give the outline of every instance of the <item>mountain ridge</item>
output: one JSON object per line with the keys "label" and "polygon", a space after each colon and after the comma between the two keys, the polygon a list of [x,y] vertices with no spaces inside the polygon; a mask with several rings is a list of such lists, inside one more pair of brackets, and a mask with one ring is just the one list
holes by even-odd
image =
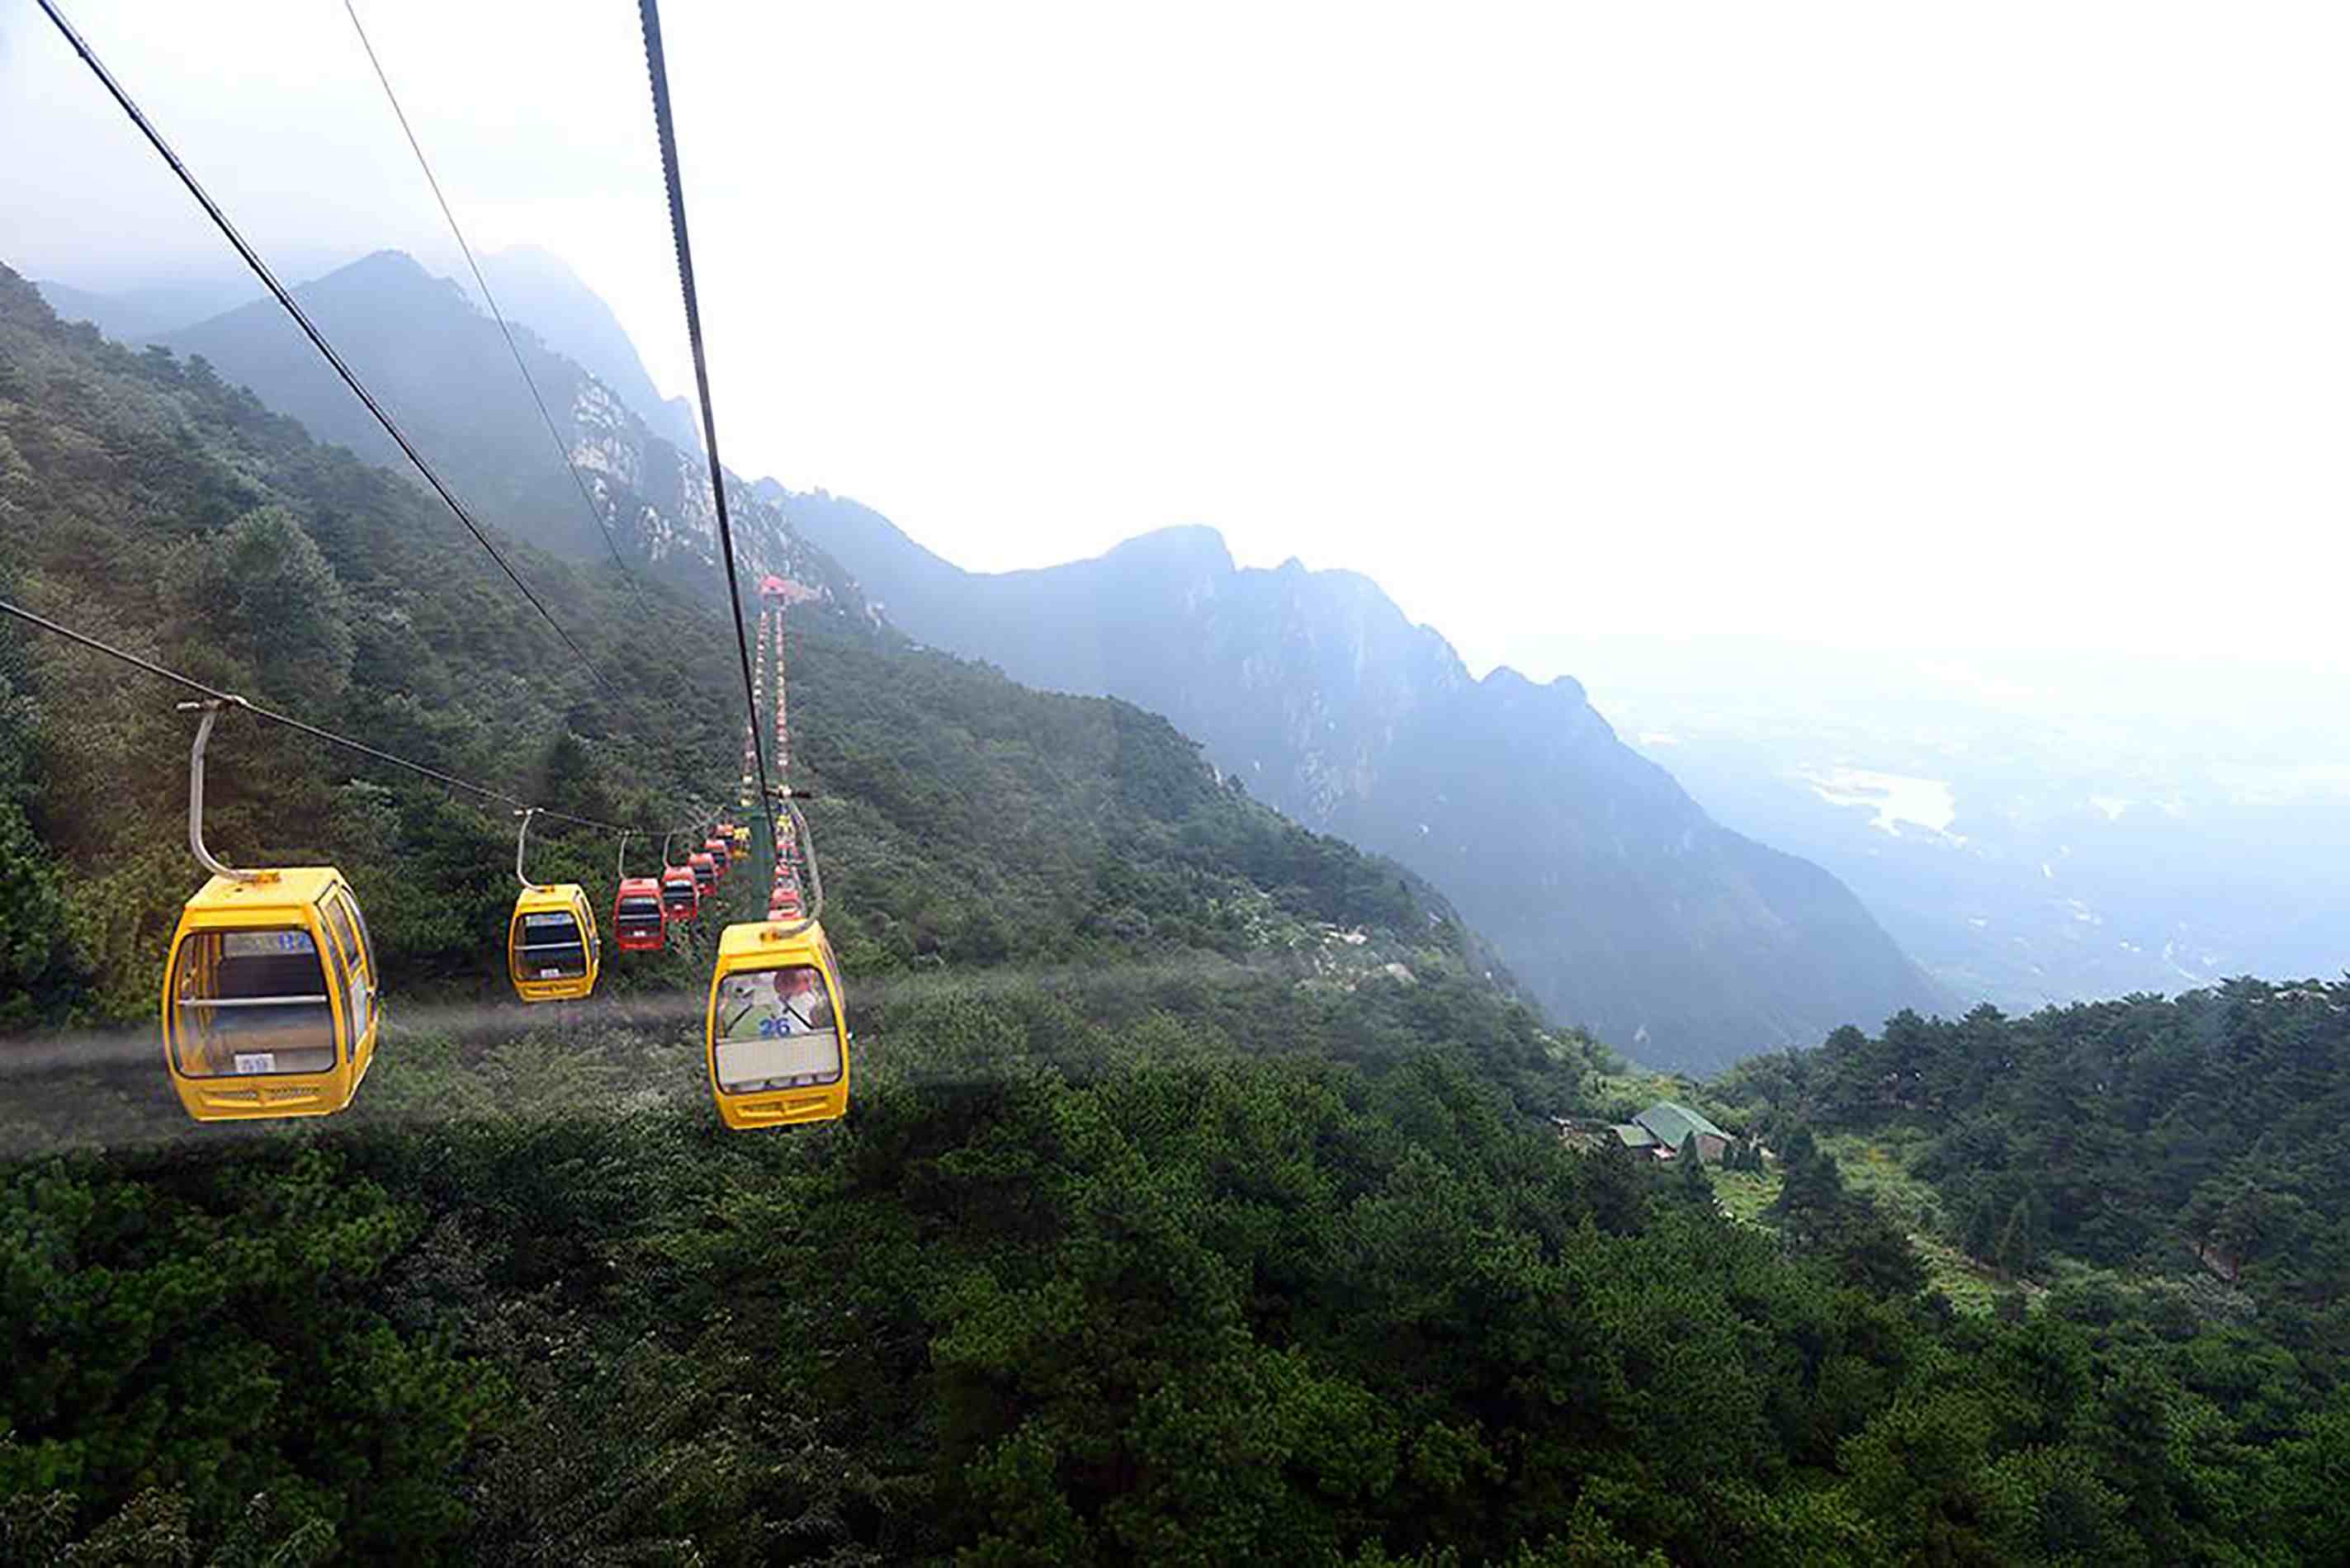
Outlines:
{"label": "mountain ridge", "polygon": [[648,427],[682,451],[700,452],[700,432],[690,400],[662,397],[634,344],[610,306],[560,257],[540,246],[525,244],[483,256],[483,270],[509,324],[525,323],[546,347],[580,365],[648,422]]}
{"label": "mountain ridge", "polygon": [[[1553,1012],[1663,1067],[1713,1067],[1755,1050],[1814,1042],[1851,1018],[1941,1009],[1948,1000],[1832,875],[1716,825],[1662,767],[1627,748],[1572,676],[1540,684],[1505,666],[1474,678],[1440,631],[1413,622],[1367,576],[1309,569],[1294,558],[1273,569],[1239,568],[1220,532],[1195,523],[1149,532],[1085,561],[997,574],[967,574],[857,502],[817,492],[785,502],[792,526],[841,563],[899,628],[923,641],[995,664],[1026,685],[1126,697],[1202,739],[1213,762],[1307,825],[1388,855],[1437,882]],[[1452,765],[1460,758],[1486,758],[1483,770]]]}

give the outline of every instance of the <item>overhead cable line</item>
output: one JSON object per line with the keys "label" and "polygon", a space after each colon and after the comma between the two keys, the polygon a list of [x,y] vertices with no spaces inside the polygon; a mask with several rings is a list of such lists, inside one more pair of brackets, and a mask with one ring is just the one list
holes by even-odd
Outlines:
{"label": "overhead cable line", "polygon": [[412,463],[419,472],[605,691],[618,703],[621,696],[528,585],[307,316],[299,305],[59,10],[55,0],[36,0],[43,10],[259,279]]}
{"label": "overhead cable line", "polygon": [[[258,718],[414,774],[447,786],[576,826],[609,833],[675,832],[611,823],[539,806],[509,793],[469,781],[253,703],[242,696],[214,687],[1,598],[0,612]],[[707,811],[695,824],[710,819]]]}
{"label": "overhead cable line", "polygon": [[725,478],[717,441],[666,71],[656,0],[639,0],[639,11],[667,196],[697,389],[716,519],[738,647],[738,658],[764,809],[772,837],[776,797],[768,775],[764,745],[758,734],[758,707],[748,635],[745,628],[726,495]]}
{"label": "overhead cable line", "polygon": [[609,552],[642,610],[650,616],[653,612],[635,577],[620,554],[599,508],[571,455],[570,449],[560,433],[524,358],[513,333],[459,224],[355,8],[355,0],[345,0],[345,8],[392,110],[525,384],[544,424]]}

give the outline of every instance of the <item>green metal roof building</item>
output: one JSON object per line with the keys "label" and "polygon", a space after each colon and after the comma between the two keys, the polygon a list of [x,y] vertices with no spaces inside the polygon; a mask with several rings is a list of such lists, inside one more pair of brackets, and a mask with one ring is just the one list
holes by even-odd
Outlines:
{"label": "green metal roof building", "polygon": [[1700,1113],[1674,1102],[1659,1101],[1638,1115],[1634,1120],[1649,1134],[1654,1141],[1677,1151],[1692,1133],[1700,1136],[1701,1147],[1706,1139],[1719,1139],[1724,1147],[1731,1141],[1729,1135]]}
{"label": "green metal roof building", "polygon": [[1708,1162],[1721,1162],[1734,1139],[1700,1113],[1675,1102],[1659,1101],[1627,1123],[1608,1125],[1555,1116],[1562,1138],[1584,1148],[1620,1146],[1632,1152],[1659,1159],[1673,1158],[1691,1135],[1697,1138],[1699,1158]]}

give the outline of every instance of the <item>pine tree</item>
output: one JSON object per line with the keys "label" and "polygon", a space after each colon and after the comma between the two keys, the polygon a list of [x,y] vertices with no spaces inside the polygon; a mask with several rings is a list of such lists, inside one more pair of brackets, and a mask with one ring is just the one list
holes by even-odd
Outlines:
{"label": "pine tree", "polygon": [[2019,1199],[2012,1208],[1998,1241],[1996,1262],[2002,1273],[2012,1279],[2020,1278],[2029,1272],[2036,1253],[2036,1241],[2028,1199]]}
{"label": "pine tree", "polygon": [[1842,1206],[1845,1195],[1841,1172],[1834,1157],[1820,1149],[1808,1129],[1798,1128],[1789,1138],[1782,1160],[1785,1184],[1773,1207],[1775,1212],[1791,1218],[1801,1215],[1825,1216]]}
{"label": "pine tree", "polygon": [[1978,1193],[1969,1203],[1961,1241],[1962,1247],[1971,1257],[1987,1262],[1995,1260],[2000,1231],[1998,1210],[1995,1201],[1989,1194]]}
{"label": "pine tree", "polygon": [[1712,1198],[1712,1184],[1705,1169],[1697,1135],[1693,1129],[1685,1137],[1678,1152],[1677,1160],[1679,1179],[1685,1192],[1710,1204]]}

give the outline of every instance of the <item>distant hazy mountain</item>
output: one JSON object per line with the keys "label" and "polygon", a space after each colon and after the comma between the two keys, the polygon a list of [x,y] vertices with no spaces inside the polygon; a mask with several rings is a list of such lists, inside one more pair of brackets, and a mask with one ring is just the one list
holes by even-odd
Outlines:
{"label": "distant hazy mountain", "polygon": [[1817,860],[1856,888],[1909,953],[1954,992],[2015,1011],[2135,992],[2173,992],[2242,974],[2334,977],[2350,966],[2350,735],[2330,717],[2350,710],[2350,678],[2319,672],[2033,653],[1870,655],[1756,639],[1614,639],[1561,643],[1640,751],[1667,765],[1721,821]]}
{"label": "distant hazy mountain", "polygon": [[849,569],[895,625],[930,644],[990,660],[1026,684],[1122,697],[1168,715],[1253,792],[1314,826],[1391,856],[1436,882],[1549,1006],[1655,1065],[1707,1069],[1761,1048],[1816,1040],[1843,1022],[1874,1024],[1905,1005],[1931,1010],[1946,1001],[1844,887],[1821,868],[1720,827],[1661,769],[1624,746],[1572,680],[1538,687],[1506,669],[1474,680],[1441,636],[1409,623],[1372,581],[1346,572],[1238,570],[1212,530],[1179,528],[1140,537],[1096,560],[995,576],[966,573],[915,545],[878,513],[817,493],[785,500],[793,525]]}
{"label": "distant hazy mountain", "polygon": [[[484,522],[578,560],[604,560],[610,553],[515,369],[496,325],[455,281],[430,275],[404,253],[381,251],[294,289],[322,331]],[[619,394],[574,359],[548,347],[516,301],[500,299],[559,433],[623,557],[665,572],[708,573],[719,561],[714,513],[703,455],[656,433]],[[406,460],[273,300],[259,300],[161,338],[179,354],[203,356],[224,379],[249,386],[268,408],[298,419],[315,436],[408,473]],[[740,562],[753,573],[774,571],[806,583],[849,607],[861,604],[852,581],[788,535],[781,510],[729,476]],[[643,375],[631,349],[623,367]],[[572,311],[574,326],[596,313]]]}
{"label": "distant hazy mountain", "polygon": [[40,282],[35,286],[49,306],[67,321],[89,320],[106,336],[125,342],[141,342],[217,314],[259,295],[259,286],[249,281],[225,279],[158,285],[112,292],[93,291],[56,282]]}
{"label": "distant hazy mountain", "polygon": [[608,305],[581,281],[561,258],[537,246],[519,246],[481,257],[483,270],[506,317],[527,323],[547,346],[577,362],[610,389],[655,432],[687,451],[702,450],[691,403],[684,398],[661,399],[633,343]]}

